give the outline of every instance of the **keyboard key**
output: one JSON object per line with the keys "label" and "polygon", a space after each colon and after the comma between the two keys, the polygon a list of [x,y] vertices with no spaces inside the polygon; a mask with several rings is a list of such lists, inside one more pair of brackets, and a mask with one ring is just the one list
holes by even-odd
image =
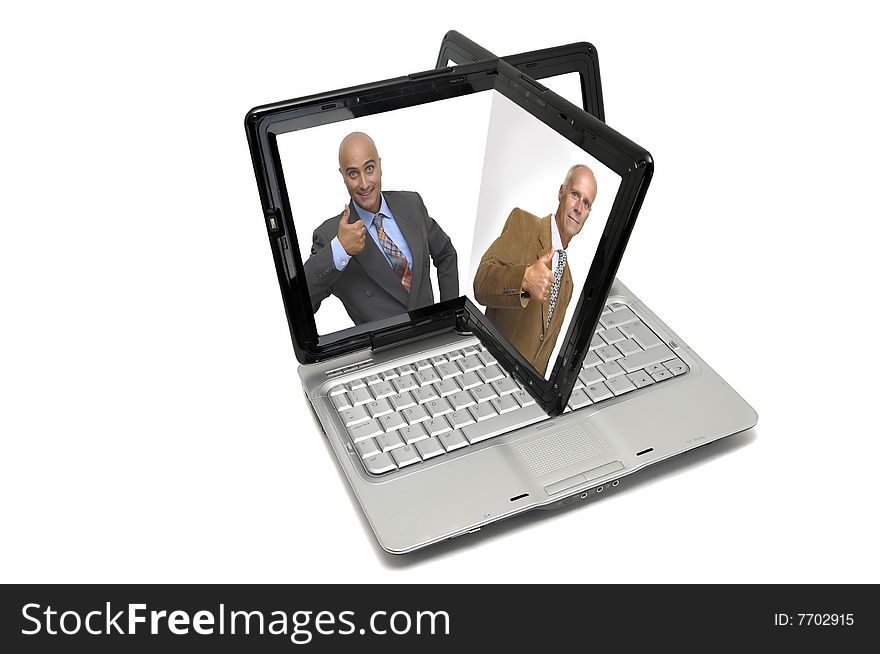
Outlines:
{"label": "keyboard key", "polygon": [[369,416],[366,409],[362,406],[346,410],[340,413],[340,416],[345,426],[349,427],[358,423],[368,420]]}
{"label": "keyboard key", "polygon": [[436,366],[435,369],[440,375],[441,379],[445,380],[463,374],[456,364],[452,362],[445,362]]}
{"label": "keyboard key", "polygon": [[397,393],[393,386],[388,381],[380,381],[370,387],[374,396],[378,399],[389,397]]}
{"label": "keyboard key", "polygon": [[604,330],[597,332],[600,337],[608,344],[614,344],[618,342],[624,340],[625,337],[618,328],[614,327],[614,328]]}
{"label": "keyboard key", "polygon": [[601,358],[603,362],[609,362],[620,358],[623,356],[615,346],[611,345],[607,345],[596,349],[596,353]]}
{"label": "keyboard key", "polygon": [[604,375],[599,371],[598,367],[583,369],[578,377],[583,381],[584,386],[588,386],[605,380]]}
{"label": "keyboard key", "polygon": [[447,353],[447,357],[450,362],[463,358],[464,354],[461,350],[455,350]]}
{"label": "keyboard key", "polygon": [[601,315],[600,322],[604,328],[619,327],[625,324],[638,321],[638,317],[627,307],[602,316]]}
{"label": "keyboard key", "polygon": [[457,381],[463,390],[467,390],[474,387],[481,385],[483,382],[479,378],[474,372],[465,372],[461,377],[457,378]]}
{"label": "keyboard key", "polygon": [[363,460],[381,453],[381,451],[378,447],[375,440],[373,438],[369,438],[356,443],[355,446]]}
{"label": "keyboard key", "polygon": [[412,364],[415,368],[417,372],[428,369],[432,369],[432,365],[427,359],[423,359],[416,362]]}
{"label": "keyboard key", "polygon": [[497,415],[490,403],[486,402],[486,403],[474,405],[468,409],[476,421],[479,422],[495,417]]}
{"label": "keyboard key", "polygon": [[498,396],[493,387],[489,384],[483,384],[470,390],[470,392],[478,403],[485,402]]}
{"label": "keyboard key", "polygon": [[341,411],[347,409],[352,408],[352,404],[349,400],[347,393],[338,394],[330,398],[332,403],[335,407],[337,411]]}
{"label": "keyboard key", "polygon": [[592,404],[592,401],[583,389],[576,389],[571,394],[568,405],[572,410],[576,410],[585,406]]}
{"label": "keyboard key", "polygon": [[429,437],[423,426],[423,423],[419,423],[414,425],[403,427],[398,430],[398,434],[404,439],[407,444],[410,444]]}
{"label": "keyboard key", "polygon": [[441,417],[433,418],[423,423],[421,423],[430,437],[433,437],[452,430],[452,428],[444,417],[440,416]]}
{"label": "keyboard key", "polygon": [[619,375],[623,375],[624,372],[620,365],[614,361],[596,366],[596,370],[604,375],[605,379],[610,379]]}
{"label": "keyboard key", "polygon": [[535,400],[527,391],[523,390],[518,390],[511,395],[513,396],[522,407],[529,406],[535,404]]}
{"label": "keyboard key", "polygon": [[627,305],[620,303],[615,302],[608,305],[606,308],[611,310],[612,311],[617,311],[621,309],[627,308]]}
{"label": "keyboard key", "polygon": [[637,371],[637,372],[628,374],[627,377],[634,383],[637,388],[641,388],[653,384],[654,380],[644,371]]}
{"label": "keyboard key", "polygon": [[418,371],[415,376],[418,381],[420,386],[426,386],[435,382],[440,381],[440,377],[433,368]]}
{"label": "keyboard key", "polygon": [[480,350],[478,346],[467,346],[469,347],[465,347],[462,351],[465,357],[472,355],[477,354]]}
{"label": "keyboard key", "polygon": [[487,350],[482,350],[478,355],[479,359],[482,361],[485,366],[488,366],[497,363],[496,358]]}
{"label": "keyboard key", "polygon": [[596,353],[595,351],[590,351],[585,358],[583,365],[584,368],[587,368],[601,364],[603,362]]}
{"label": "keyboard key", "polygon": [[627,372],[634,372],[642,369],[646,369],[653,364],[658,364],[676,357],[669,348],[664,345],[660,345],[649,349],[620,359],[618,362]]}
{"label": "keyboard key", "polygon": [[436,417],[451,413],[453,410],[449,403],[446,399],[441,398],[428,402],[425,406],[431,416]]}
{"label": "keyboard key", "polygon": [[420,462],[421,460],[414,446],[407,445],[401,448],[393,450],[391,453],[392,458],[400,468]]}
{"label": "keyboard key", "polygon": [[589,349],[592,350],[606,345],[605,341],[597,334],[594,333],[592,337]]}
{"label": "keyboard key", "polygon": [[679,359],[675,359],[670,361],[665,362],[664,365],[674,376],[678,376],[688,371],[688,367]]}
{"label": "keyboard key", "polygon": [[468,391],[461,391],[450,396],[449,399],[453,408],[457,410],[470,406],[476,403]]}
{"label": "keyboard key", "polygon": [[349,391],[349,399],[354,407],[373,401],[373,398],[368,389],[364,387]]}
{"label": "keyboard key", "polygon": [[501,434],[506,433],[546,418],[544,411],[536,405],[524,407],[519,410],[506,413],[464,428],[461,431],[471,444],[477,443]]}
{"label": "keyboard key", "polygon": [[443,445],[447,452],[451,452],[461,448],[466,447],[468,443],[459,429],[439,435],[438,439]]}
{"label": "keyboard key", "polygon": [[519,389],[517,382],[512,378],[507,377],[493,382],[492,385],[498,395],[503,396],[514,392]]}
{"label": "keyboard key", "polygon": [[391,432],[391,433],[379,435],[376,439],[378,445],[383,452],[387,452],[395,448],[404,446],[405,444],[403,439],[398,432]]}
{"label": "keyboard key", "polygon": [[399,393],[419,387],[419,385],[412,373],[405,376],[402,376],[398,379],[392,381],[392,384]]}
{"label": "keyboard key", "polygon": [[573,389],[582,389],[585,385],[585,383],[582,378],[582,375],[579,375],[573,387]]}
{"label": "keyboard key", "polygon": [[445,451],[437,438],[428,438],[415,444],[416,449],[423,460],[427,460],[434,457],[445,453]]}
{"label": "keyboard key", "polygon": [[627,337],[635,339],[640,346],[645,349],[649,349],[662,344],[662,341],[641,321],[621,327],[621,330]]}
{"label": "keyboard key", "polygon": [[621,353],[626,356],[642,351],[642,349],[636,341],[632,339],[627,339],[616,343],[616,346]]}
{"label": "keyboard key", "polygon": [[377,384],[383,381],[379,374],[371,374],[366,376],[365,380],[368,386],[373,386],[371,385]]}
{"label": "keyboard key", "polygon": [[588,395],[595,403],[613,397],[613,394],[602,381],[586,387],[585,390]]}
{"label": "keyboard key", "polygon": [[656,372],[651,375],[655,381],[662,381],[666,379],[672,378],[672,373],[664,368],[664,369]]}
{"label": "keyboard key", "polygon": [[358,441],[377,436],[384,435],[383,431],[377,420],[373,419],[365,422],[359,423],[348,428],[348,430],[353,442],[357,443]]}
{"label": "keyboard key", "polygon": [[401,410],[415,405],[416,403],[410,392],[404,392],[397,395],[392,395],[389,400],[395,411],[401,411]]}
{"label": "keyboard key", "polygon": [[346,391],[345,386],[339,385],[330,389],[328,394],[332,397],[340,394],[344,394]]}
{"label": "keyboard key", "polygon": [[435,387],[429,385],[422,388],[417,388],[412,391],[413,396],[419,404],[424,404],[432,400],[439,398],[440,396],[434,388]]}
{"label": "keyboard key", "polygon": [[364,388],[366,385],[363,379],[356,379],[345,385],[349,391],[353,391],[359,389]]}
{"label": "keyboard key", "polygon": [[399,377],[399,373],[394,369],[383,372],[382,374],[383,380],[388,381]]}
{"label": "keyboard key", "polygon": [[463,372],[469,372],[483,367],[482,361],[473,353],[458,361],[457,364]]}
{"label": "keyboard key", "polygon": [[392,413],[393,409],[387,399],[379,399],[365,405],[371,416],[371,417],[376,418],[387,414]]}
{"label": "keyboard key", "polygon": [[396,413],[391,413],[387,415],[383,415],[377,419],[380,425],[386,433],[389,432],[394,431],[406,426],[406,422],[400,414]]}
{"label": "keyboard key", "polygon": [[479,376],[487,383],[492,382],[496,380],[503,379],[505,375],[498,365],[494,365],[494,364],[478,371]]}
{"label": "keyboard key", "polygon": [[430,417],[423,406],[418,405],[403,410],[401,413],[404,417],[408,424],[412,425],[429,419]]}
{"label": "keyboard key", "polygon": [[443,355],[438,355],[430,358],[430,362],[435,366],[442,364],[447,363],[447,358]]}
{"label": "keyboard key", "polygon": [[417,370],[410,364],[406,364],[395,369],[401,378],[407,375],[414,374]]}
{"label": "keyboard key", "polygon": [[445,379],[439,382],[438,382],[433,385],[434,389],[443,397],[459,392],[460,388],[454,379]]}
{"label": "keyboard key", "polygon": [[469,411],[462,409],[449,414],[447,418],[454,430],[474,423],[475,421]]}
{"label": "keyboard key", "polygon": [[398,469],[388,454],[382,453],[363,460],[364,464],[369,473],[376,474],[381,474]]}
{"label": "keyboard key", "polygon": [[636,389],[636,387],[631,380],[628,379],[625,375],[621,375],[607,381],[606,386],[617,396]]}
{"label": "keyboard key", "polygon": [[500,415],[520,408],[520,406],[512,396],[506,395],[490,400],[493,407]]}

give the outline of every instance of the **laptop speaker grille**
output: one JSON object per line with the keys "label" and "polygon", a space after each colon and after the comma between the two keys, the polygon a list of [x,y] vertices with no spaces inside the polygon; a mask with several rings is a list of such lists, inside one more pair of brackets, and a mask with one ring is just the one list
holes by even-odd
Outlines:
{"label": "laptop speaker grille", "polygon": [[529,441],[517,447],[518,452],[530,467],[535,475],[542,476],[571,465],[583,462],[611,451],[599,433],[590,425],[580,425],[555,433],[549,434],[541,438]]}

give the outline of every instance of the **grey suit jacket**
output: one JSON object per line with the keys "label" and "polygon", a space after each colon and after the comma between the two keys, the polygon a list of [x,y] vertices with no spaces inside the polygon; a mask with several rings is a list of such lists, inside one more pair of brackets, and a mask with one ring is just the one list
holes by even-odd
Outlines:
{"label": "grey suit jacket", "polygon": [[[441,301],[459,297],[457,253],[449,237],[429,215],[419,193],[405,191],[384,191],[383,195],[401,230],[412,253],[412,279],[410,293],[406,292],[399,279],[370,235],[366,236],[364,252],[353,257],[341,272],[335,268],[330,242],[337,236],[341,213],[327,220],[314,231],[311,255],[304,265],[313,312],[317,312],[321,302],[331,294],[339,298],[355,325],[392,316],[435,303],[431,284],[429,256],[436,266]],[[359,216],[351,202],[349,222],[356,222]]]}

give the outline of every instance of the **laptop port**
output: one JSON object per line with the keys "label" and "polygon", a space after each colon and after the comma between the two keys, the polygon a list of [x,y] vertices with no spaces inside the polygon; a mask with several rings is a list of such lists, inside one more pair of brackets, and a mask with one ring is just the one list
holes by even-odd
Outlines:
{"label": "laptop port", "polygon": [[620,482],[619,480],[616,480],[611,483],[612,487],[614,487],[618,486]]}
{"label": "laptop port", "polygon": [[601,493],[602,492],[604,488],[603,486],[600,486],[596,488],[596,492],[599,493]]}
{"label": "laptop port", "polygon": [[580,495],[581,500],[582,499],[585,499],[588,495],[588,494],[587,490]]}

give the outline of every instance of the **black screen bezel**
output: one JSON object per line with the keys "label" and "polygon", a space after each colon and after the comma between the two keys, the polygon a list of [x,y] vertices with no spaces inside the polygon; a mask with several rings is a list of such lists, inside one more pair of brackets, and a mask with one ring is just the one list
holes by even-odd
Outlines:
{"label": "black screen bezel", "polygon": [[[587,42],[578,42],[569,44],[501,57],[508,63],[536,80],[572,73],[578,73],[580,83],[582,108],[600,120],[605,122],[604,107],[598,53],[595,46]],[[455,65],[497,58],[492,52],[455,30],[449,30],[442,40],[435,68],[445,68],[451,63]]]}

